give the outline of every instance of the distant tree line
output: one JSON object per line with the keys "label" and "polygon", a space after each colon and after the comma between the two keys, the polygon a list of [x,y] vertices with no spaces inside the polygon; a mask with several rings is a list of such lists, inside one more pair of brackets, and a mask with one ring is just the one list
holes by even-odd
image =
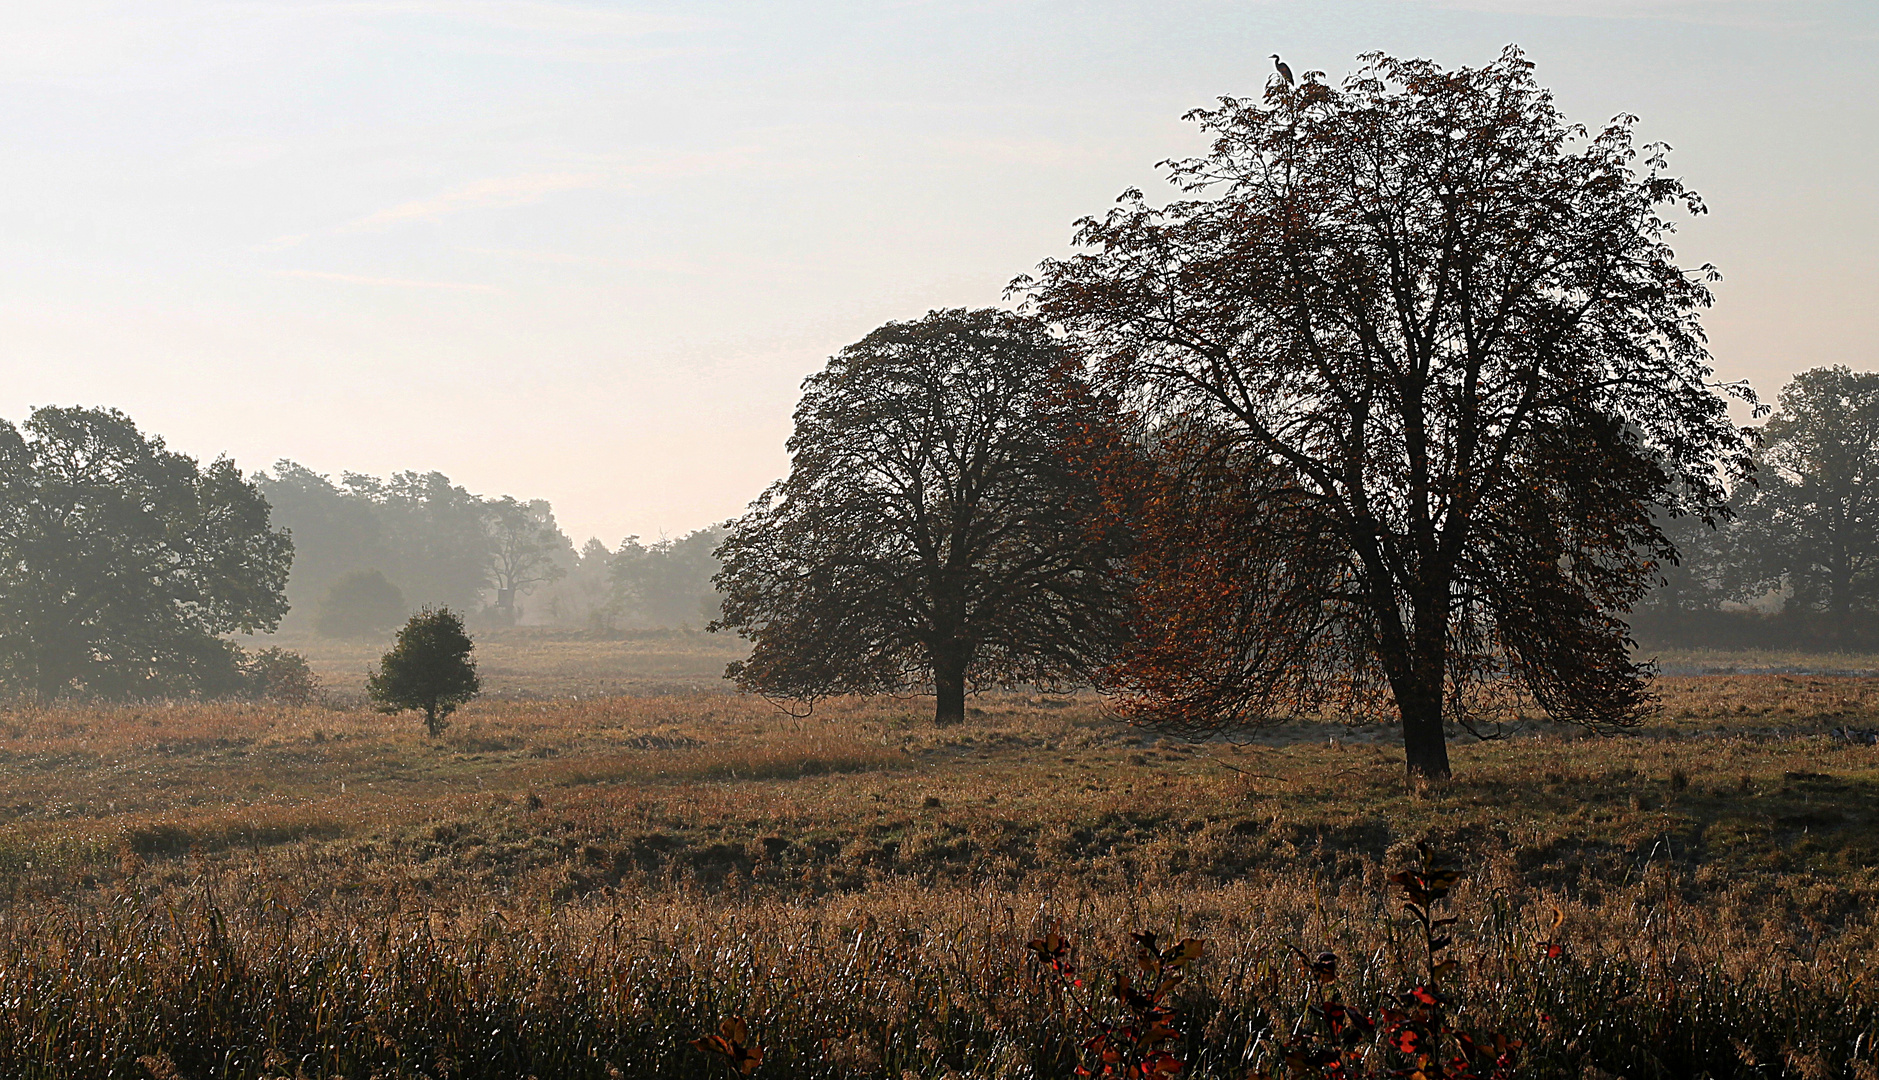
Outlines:
{"label": "distant tree line", "polygon": [[637,626],[704,626],[716,613],[711,579],[717,568],[712,552],[720,533],[709,529],[648,545],[631,536],[615,551],[594,539],[578,550],[559,526],[548,501],[477,497],[439,472],[400,472],[386,479],[347,472],[337,481],[285,459],[254,479],[272,510],[272,520],[291,534],[296,554],[286,587],[290,623],[339,637],[384,634],[420,607],[436,607],[471,613],[486,625],[551,624],[603,630]]}

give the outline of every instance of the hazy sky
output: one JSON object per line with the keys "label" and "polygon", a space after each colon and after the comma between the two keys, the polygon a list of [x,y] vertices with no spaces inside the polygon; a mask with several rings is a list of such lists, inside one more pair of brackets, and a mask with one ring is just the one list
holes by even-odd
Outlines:
{"label": "hazy sky", "polygon": [[291,2],[7,0],[1,25],[0,414],[17,421],[38,404],[111,404],[192,455],[230,454],[250,472],[287,456],[325,473],[440,469],[475,492],[549,498],[575,540],[681,533],[732,515],[788,466],[783,449],[800,380],[873,326],[943,306],[996,304],[1008,279],[1065,250],[1073,219],[1104,210],[1126,185],[1158,186],[1154,162],[1201,147],[1179,114],[1222,93],[1257,94],[1274,53],[1340,78],[1369,49],[1479,65],[1510,41],[1525,47],[1570,118],[1591,124],[1631,111],[1713,210],[1682,234],[1684,263],[1716,262],[1726,275],[1709,326],[1720,371],[1773,393],[1791,372],[1828,363],[1877,368],[1875,167],[1879,165],[1879,4],[1724,0],[1450,0],[1157,2],[577,3],[546,0],[298,0]]}

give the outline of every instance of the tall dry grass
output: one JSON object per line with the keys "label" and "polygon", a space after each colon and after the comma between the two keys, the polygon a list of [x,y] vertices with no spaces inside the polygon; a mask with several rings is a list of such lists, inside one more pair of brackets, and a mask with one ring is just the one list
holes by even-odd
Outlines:
{"label": "tall dry grass", "polygon": [[[1203,937],[1208,950],[1179,993],[1187,1075],[1225,1077],[1277,1066],[1276,1049],[1303,1019],[1309,990],[1293,951],[1340,953],[1349,997],[1375,999],[1408,979],[1416,959],[1384,878],[1427,839],[1461,857],[1471,874],[1459,889],[1462,1014],[1523,1038],[1528,1075],[1874,1077],[1879,749],[1832,733],[1879,726],[1879,683],[1747,676],[1666,681],[1665,717],[1632,737],[1587,740],[1543,728],[1455,750],[1456,782],[1420,793],[1404,787],[1400,751],[1360,730],[1302,725],[1238,742],[1176,743],[1118,725],[1092,700],[1014,695],[980,700],[966,725],[935,730],[918,702],[838,701],[799,721],[755,701],[722,694],[476,702],[434,743],[416,721],[355,709],[183,704],[0,713],[0,1076],[707,1076],[717,1064],[688,1045],[729,1016],[746,1018],[765,1056],[758,1076],[1065,1076],[1087,1057],[1088,1017],[1047,994],[1023,943],[1054,926],[1078,943],[1091,1015],[1114,1015],[1104,992],[1136,929]],[[1564,956],[1543,958],[1540,939],[1563,942]]]}
{"label": "tall dry grass", "polygon": [[[766,1060],[760,1075],[802,1077],[1071,1076],[1090,1032],[1077,1011],[1052,1000],[1023,943],[1053,928],[1079,943],[1089,1007],[1113,1015],[1101,989],[1127,964],[1129,931],[1152,927],[1204,939],[1207,951],[1176,997],[1187,1075],[1230,1077],[1261,1067],[1283,1070],[1279,1047],[1304,1019],[1311,991],[1293,950],[1338,952],[1353,1000],[1380,999],[1412,978],[1419,961],[1408,927],[1365,876],[1337,882],[1291,874],[1215,887],[1083,890],[1073,885],[931,889],[904,882],[807,902],[681,892],[567,904],[432,907],[409,895],[309,908],[294,880],[248,865],[202,875],[183,890],[111,890],[74,908],[15,911],[0,933],[0,1072],[13,1077],[134,1075],[158,1062],[181,1076],[713,1076],[715,1065],[687,1045],[726,1016],[747,1019]],[[1874,1075],[1864,1054],[1879,1031],[1866,951],[1731,923],[1698,907],[1671,907],[1668,881],[1640,881],[1592,908],[1555,894],[1514,892],[1495,869],[1459,893],[1463,971],[1449,982],[1460,1022],[1490,1026],[1523,1040],[1527,1075],[1579,1075],[1589,1067],[1632,1076]],[[1564,956],[1546,960],[1535,944],[1543,934],[1566,945]],[[1551,926],[1553,904],[1567,912],[1564,928]]]}

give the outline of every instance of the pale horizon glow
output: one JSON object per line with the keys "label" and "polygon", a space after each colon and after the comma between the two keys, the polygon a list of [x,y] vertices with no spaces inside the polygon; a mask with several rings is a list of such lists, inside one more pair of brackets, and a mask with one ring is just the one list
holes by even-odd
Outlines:
{"label": "pale horizon glow", "polygon": [[1154,163],[1202,148],[1181,114],[1222,94],[1257,94],[1271,72],[1269,53],[1340,79],[1369,50],[1473,66],[1519,43],[1570,118],[1593,128],[1619,112],[1639,115],[1642,140],[1672,143],[1671,165],[1710,205],[1677,239],[1679,261],[1723,270],[1708,326],[1720,379],[1746,378],[1768,400],[1795,371],[1830,364],[1879,369],[1879,211],[1873,207],[1879,140],[1879,7],[1803,0],[1371,0],[1367,2],[961,2],[631,3],[542,0],[177,0],[161,5],[79,0],[11,9],[0,45],[8,198],[0,210],[0,415],[17,422],[40,404],[115,406],[180,451],[258,471],[285,457],[327,474],[439,470],[477,494],[549,499],[574,542],[676,536],[733,516],[788,467],[784,448],[801,380],[876,325],[942,307],[1002,305],[1005,284],[1067,248],[1073,220],[1105,210],[1126,186],[1169,197]]}

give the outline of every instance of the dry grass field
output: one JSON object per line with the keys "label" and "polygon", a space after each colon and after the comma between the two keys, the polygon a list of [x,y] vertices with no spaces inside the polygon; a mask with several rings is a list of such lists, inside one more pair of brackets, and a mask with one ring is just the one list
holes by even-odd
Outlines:
{"label": "dry grass field", "polygon": [[[475,631],[478,665],[486,695],[501,698],[578,697],[683,693],[702,690],[729,690],[722,676],[726,665],[747,655],[748,645],[734,636],[691,630],[623,631],[609,636],[549,628],[522,627]],[[381,639],[338,640],[311,635],[275,635],[240,639],[251,648],[278,646],[303,654],[331,696],[342,702],[360,702],[366,672],[391,645],[391,634]]]}
{"label": "dry grass field", "polygon": [[[0,712],[0,1077],[704,1077],[731,1072],[689,1044],[730,1017],[748,1021],[764,1077],[1070,1076],[1095,1060],[1084,1044],[1120,1007],[1108,992],[1138,930],[1205,941],[1175,1001],[1184,1076],[1285,1075],[1285,1042],[1310,1026],[1318,988],[1296,957],[1336,951],[1346,1000],[1373,1003],[1414,981],[1420,960],[1387,880],[1426,840],[1459,861],[1453,1015],[1522,1040],[1518,1076],[1878,1076],[1879,748],[1833,732],[1879,728],[1879,679],[1762,675],[1665,678],[1663,716],[1644,731],[1598,740],[1531,724],[1499,742],[1457,745],[1452,785],[1409,792],[1389,730],[1304,725],[1193,745],[1118,725],[1094,699],[1012,694],[978,699],[967,724],[935,730],[926,700],[831,701],[803,721],[699,680],[683,692],[650,693],[658,678],[683,683],[679,649],[538,640],[478,647],[500,695],[469,705],[435,743],[413,717],[385,717],[338,698],[316,708],[186,703]],[[1072,942],[1083,983],[1059,993],[1024,944],[1055,927]],[[315,656],[330,682],[348,657]]]}

